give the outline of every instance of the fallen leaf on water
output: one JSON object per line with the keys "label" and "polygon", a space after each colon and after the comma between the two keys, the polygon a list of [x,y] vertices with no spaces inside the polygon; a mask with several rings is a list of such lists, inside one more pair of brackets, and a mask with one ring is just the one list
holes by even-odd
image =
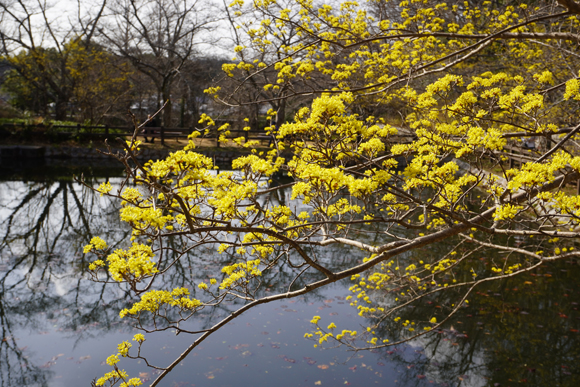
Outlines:
{"label": "fallen leaf on water", "polygon": [[321,381],[317,381],[313,384],[317,385],[321,385],[322,384]]}
{"label": "fallen leaf on water", "polygon": [[139,374],[139,378],[147,378],[149,377],[149,373],[147,372],[140,372]]}
{"label": "fallen leaf on water", "polygon": [[317,366],[319,369],[325,370],[329,368],[329,366],[325,364],[322,364]]}
{"label": "fallen leaf on water", "polygon": [[83,356],[78,359],[81,361],[82,361],[86,360],[91,359],[91,355],[86,355],[88,356]]}
{"label": "fallen leaf on water", "polygon": [[290,363],[296,363],[296,360],[290,358],[284,357],[284,360]]}

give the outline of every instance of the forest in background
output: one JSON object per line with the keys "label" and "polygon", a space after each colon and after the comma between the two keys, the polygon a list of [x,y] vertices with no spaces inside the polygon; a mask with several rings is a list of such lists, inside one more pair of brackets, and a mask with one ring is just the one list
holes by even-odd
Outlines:
{"label": "forest in background", "polygon": [[[3,2],[0,6],[1,25],[0,30],[0,78],[2,102],[0,108],[0,118],[12,122],[35,124],[51,121],[95,125],[126,125],[129,121],[126,113],[131,110],[141,121],[155,113],[167,101],[163,114],[154,122],[159,125],[187,127],[196,124],[201,113],[215,113],[210,97],[202,91],[221,75],[221,65],[225,62],[223,50],[210,50],[211,43],[219,43],[214,33],[218,26],[224,27],[218,8],[208,2],[193,1],[175,2],[161,0],[142,2],[109,2],[105,1],[94,3],[83,2],[51,5],[35,1]],[[228,45],[222,38],[220,44]]]}

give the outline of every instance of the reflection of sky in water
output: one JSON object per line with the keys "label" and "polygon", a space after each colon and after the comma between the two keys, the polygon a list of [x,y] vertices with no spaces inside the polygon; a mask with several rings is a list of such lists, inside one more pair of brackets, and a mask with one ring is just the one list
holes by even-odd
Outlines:
{"label": "reflection of sky in water", "polygon": [[[309,322],[313,315],[321,315],[323,327],[334,321],[340,329],[358,329],[363,322],[344,299],[351,283],[346,281],[302,298],[263,305],[246,313],[219,331],[192,352],[160,385],[167,386],[292,386],[337,385],[426,386],[436,385],[472,387],[492,385],[510,385],[509,380],[528,380],[530,385],[542,386],[546,380],[561,380],[560,386],[578,386],[578,320],[578,264],[574,262],[557,266],[540,281],[535,277],[517,278],[508,283],[480,289],[481,296],[470,297],[472,307],[461,312],[445,330],[396,349],[391,348],[376,352],[349,352],[344,348],[322,350],[302,336],[313,328]],[[83,273],[87,261],[81,251],[92,235],[99,235],[109,241],[126,240],[127,228],[119,222],[117,203],[70,182],[37,182],[9,181],[0,183],[0,356],[0,387],[25,386],[88,386],[90,380],[112,369],[103,363],[121,341],[130,340],[135,332],[117,313],[132,301],[117,284],[99,284],[88,281]],[[170,286],[185,286],[193,290],[199,281],[215,273],[221,259],[210,250],[199,250],[178,265],[188,277],[170,276]],[[166,332],[148,336],[143,349],[155,365],[167,365],[192,342],[191,336]],[[330,245],[321,258],[326,264],[339,266],[359,253]],[[125,359],[119,365],[132,375],[153,380],[154,372],[136,361]],[[218,321],[219,312],[212,316],[203,311],[184,328],[203,328]],[[286,190],[279,195],[268,198],[272,204],[301,205],[290,200],[290,191]],[[432,246],[419,254],[439,254],[446,246]],[[434,306],[418,305],[416,313],[429,315]],[[290,273],[274,272],[269,280],[274,288],[277,277]],[[120,178],[111,177],[112,186],[118,186]],[[224,305],[223,313],[238,305]],[[534,287],[526,286],[524,281],[534,281]],[[98,184],[106,179],[102,177],[93,181]]]}
{"label": "reflection of sky in water", "polygon": [[[11,236],[3,241],[0,261],[7,330],[2,334],[16,346],[1,349],[10,360],[2,369],[1,386],[17,385],[24,380],[29,385],[69,386],[88,385],[91,379],[111,370],[103,361],[115,351],[117,343],[131,338],[134,332],[127,322],[118,318],[118,310],[127,305],[123,291],[116,285],[96,284],[81,278],[82,248],[93,235],[105,236],[107,240],[122,239],[124,227],[118,221],[118,205],[75,184],[60,182],[31,183],[12,181],[0,183],[0,214],[2,222],[1,234]],[[393,368],[380,361],[380,355],[367,352],[356,355],[343,349],[323,350],[317,348],[302,336],[312,328],[309,322],[313,315],[320,315],[352,327],[360,323],[352,308],[343,300],[348,290],[341,284],[305,298],[263,305],[243,315],[215,334],[192,353],[163,383],[167,385],[267,385],[278,384],[282,386],[313,385],[317,382],[326,385],[374,383],[385,385],[385,380],[395,380]],[[167,365],[193,341],[184,333],[178,336],[168,332],[148,336],[144,349],[154,364]],[[125,359],[120,365],[132,375],[148,379],[154,378],[154,372],[136,361]],[[198,319],[187,324],[198,328],[216,321],[216,316],[202,315]],[[277,202],[290,202],[290,191],[272,199]],[[198,276],[215,270],[209,260]],[[24,375],[26,379],[13,379],[8,373]],[[17,357],[22,354],[29,364],[23,366]],[[120,182],[120,178],[109,178],[115,188]],[[82,210],[76,206],[75,199],[84,204]],[[24,200],[31,192],[36,194]]]}
{"label": "reflection of sky in water", "polygon": [[[242,316],[227,326],[197,348],[165,379],[162,385],[203,386],[276,385],[285,386],[314,385],[318,381],[327,386],[375,384],[382,385],[392,385],[397,378],[397,371],[377,354],[366,352],[356,354],[337,349],[323,350],[313,348],[312,342],[305,340],[302,335],[311,328],[309,321],[314,314],[332,316],[342,321],[357,324],[359,320],[352,316],[353,310],[341,299],[345,289],[339,285],[319,295],[327,300],[290,300],[264,305]],[[49,370],[53,375],[50,381],[50,386],[71,386],[86,385],[89,378],[99,376],[111,369],[102,361],[114,351],[116,344],[131,337],[134,332],[127,326],[120,324],[100,333],[98,325],[85,328],[94,335],[77,342],[74,332],[61,332],[59,326],[51,326],[50,321],[45,320],[46,330],[40,333],[23,331],[18,332],[20,346],[25,347],[31,361]],[[153,362],[163,364],[177,356],[188,344],[189,340],[185,333],[177,336],[170,333],[149,335],[144,347]],[[139,374],[146,378],[154,377],[153,372],[135,361],[125,359],[118,365],[134,376]]]}

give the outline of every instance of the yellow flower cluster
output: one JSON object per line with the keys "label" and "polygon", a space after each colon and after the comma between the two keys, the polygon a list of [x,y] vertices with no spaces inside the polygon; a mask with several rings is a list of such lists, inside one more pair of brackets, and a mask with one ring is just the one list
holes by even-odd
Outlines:
{"label": "yellow flower cluster", "polygon": [[232,169],[243,169],[250,170],[255,173],[266,176],[270,176],[278,171],[284,162],[284,158],[277,158],[276,163],[272,163],[271,161],[263,159],[255,155],[251,155],[247,156],[243,156],[236,159],[232,162]]}
{"label": "yellow flower cluster", "polygon": [[256,259],[254,260],[250,260],[246,262],[242,262],[227,266],[225,266],[220,270],[228,276],[221,282],[219,289],[228,289],[237,285],[240,284],[240,280],[245,279],[242,283],[246,283],[249,281],[248,276],[261,276],[262,272],[258,268],[260,264],[260,259]]}
{"label": "yellow flower cluster", "polygon": [[121,342],[123,343],[118,344],[118,352],[120,356],[126,357],[129,351],[129,350],[132,346],[132,344],[126,341]]}
{"label": "yellow flower cluster", "polygon": [[567,100],[573,99],[574,100],[580,100],[580,80],[578,79],[572,79],[566,82],[566,89],[564,95],[564,99]]}
{"label": "yellow flower cluster", "polygon": [[[121,319],[129,314],[136,315],[143,311],[147,311],[157,315],[161,307],[166,305],[180,308],[182,310],[194,310],[203,305],[200,300],[188,298],[189,290],[186,288],[176,288],[171,291],[172,292],[160,290],[151,290],[143,294],[140,301],[136,303],[129,309],[122,309],[120,315]],[[141,337],[139,337],[137,341],[141,341]]]}
{"label": "yellow flower cluster", "polygon": [[109,271],[113,279],[117,281],[130,280],[139,280],[144,277],[158,272],[155,262],[151,261],[154,256],[151,247],[143,244],[134,243],[128,250],[117,249],[114,253],[109,255],[107,259],[109,266]]}
{"label": "yellow flower cluster", "polygon": [[508,203],[497,208],[494,213],[493,216],[494,220],[496,221],[509,219],[513,219],[523,208],[522,206],[516,206]]}
{"label": "yellow flower cluster", "polygon": [[[117,381],[121,379],[125,379],[129,376],[128,375],[124,370],[115,370],[105,374],[103,377],[99,378],[96,382],[96,386],[103,386],[107,381],[112,380],[114,384]],[[135,385],[141,385],[139,384],[132,384]]]}
{"label": "yellow flower cluster", "polygon": [[173,216],[169,215],[163,215],[162,210],[158,208],[146,207],[147,208],[128,206],[120,209],[120,216],[121,220],[135,226],[136,229],[144,230],[150,227],[161,229],[166,226],[167,223],[173,220]]}
{"label": "yellow flower cluster", "polygon": [[107,248],[107,244],[106,243],[102,238],[98,237],[93,237],[88,245],[85,246],[83,251],[85,255],[94,249],[99,250],[103,250]]}
{"label": "yellow flower cluster", "polygon": [[102,197],[104,194],[108,194],[113,188],[109,181],[103,183],[101,183],[99,187],[97,189],[98,193],[99,191]]}

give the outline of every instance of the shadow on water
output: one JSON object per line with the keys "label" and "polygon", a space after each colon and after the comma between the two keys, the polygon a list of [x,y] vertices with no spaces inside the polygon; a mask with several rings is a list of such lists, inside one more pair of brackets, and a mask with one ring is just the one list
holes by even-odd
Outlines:
{"label": "shadow on water", "polygon": [[123,169],[116,160],[105,159],[96,161],[89,159],[77,159],[73,160],[64,158],[63,159],[53,158],[14,158],[0,157],[0,181],[45,181],[50,182],[66,180],[67,181],[72,181],[74,176],[79,176],[84,175],[94,178],[107,177],[120,177],[123,173]]}
{"label": "shadow on water", "polygon": [[[336,323],[339,327],[356,328],[361,321],[345,299],[350,283],[345,282],[306,297],[265,305],[241,316],[190,355],[171,376],[171,385],[194,386],[278,385],[283,386],[345,385],[420,386],[580,386],[580,316],[578,312],[580,268],[577,261],[568,261],[477,290],[470,298],[470,303],[445,328],[408,345],[371,352],[352,353],[343,349],[317,350],[301,336],[312,328],[308,321],[316,314]],[[130,232],[118,219],[119,204],[73,182],[71,176],[82,174],[95,185],[109,179],[115,185],[123,169],[88,162],[52,161],[48,163],[22,163],[8,167],[2,159],[0,177],[0,386],[70,386],[89,385],[90,380],[110,370],[102,361],[115,350],[116,344],[131,337],[135,333],[129,324],[118,317],[119,311],[130,304],[128,293],[116,284],[90,282],[86,276],[87,259],[82,253],[83,246],[96,234],[109,241],[126,241]],[[164,287],[188,287],[194,292],[195,284],[216,274],[216,269],[229,259],[228,254],[218,255],[210,248],[184,257],[173,268]],[[153,360],[164,364],[183,350],[189,338],[169,332],[148,339],[146,346]],[[428,320],[445,300],[431,299],[419,304],[402,318],[412,320]],[[336,267],[352,259],[360,259],[360,253],[351,249],[333,248],[319,258]],[[200,314],[190,325],[200,328],[209,326],[238,305],[225,303],[220,309]],[[278,270],[265,277],[265,292],[273,291],[295,273]],[[147,381],[156,376],[140,363],[123,363],[123,368]],[[277,192],[269,199],[274,203],[290,203],[290,192]],[[396,338],[400,326],[394,323],[385,326],[385,337]],[[450,249],[444,244],[415,254],[440,254]],[[183,242],[176,238],[167,242],[178,245]]]}

